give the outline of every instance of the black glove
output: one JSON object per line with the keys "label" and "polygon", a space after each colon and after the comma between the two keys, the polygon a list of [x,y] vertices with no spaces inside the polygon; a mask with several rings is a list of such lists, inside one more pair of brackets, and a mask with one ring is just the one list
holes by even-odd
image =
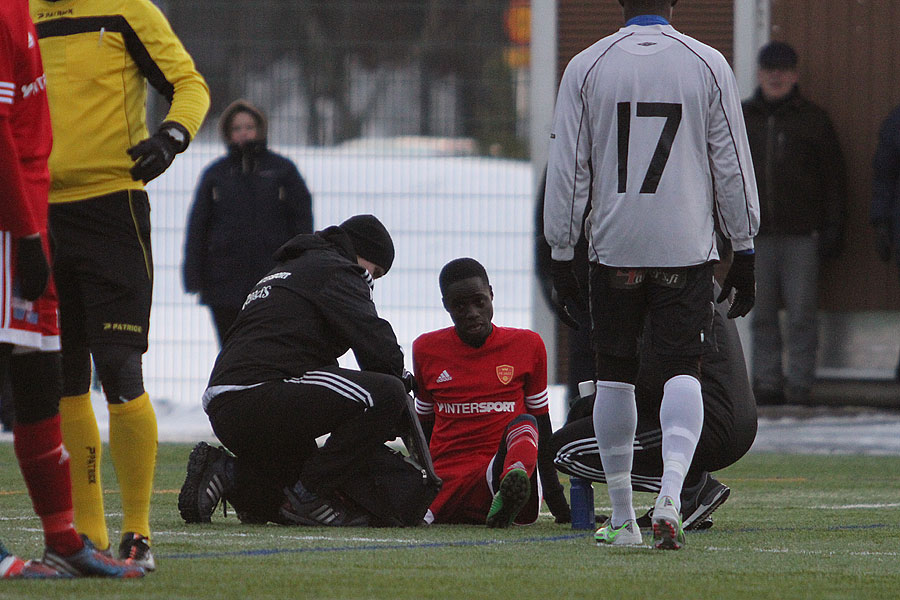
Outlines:
{"label": "black glove", "polygon": [[551,298],[558,316],[563,323],[576,330],[580,328],[579,324],[571,314],[568,307],[569,303],[582,310],[588,310],[585,302],[581,295],[580,287],[574,273],[573,260],[565,261],[551,260],[551,272],[553,283]]}
{"label": "black glove", "polygon": [[821,259],[826,260],[837,258],[841,252],[843,243],[841,231],[839,228],[830,227],[820,230],[818,240],[818,254]]}
{"label": "black glove", "polygon": [[570,508],[567,502],[562,488],[558,487],[555,491],[549,492],[544,496],[544,500],[554,517],[557,524],[565,524],[571,522],[571,513]]}
{"label": "black glove", "polygon": [[182,126],[170,122],[163,124],[158,132],[127,150],[128,154],[135,163],[130,170],[131,178],[136,181],[140,180],[147,183],[162,174],[172,163],[176,154],[181,153],[187,146],[189,136]]}
{"label": "black glove", "polygon": [[885,221],[874,223],[875,233],[875,242],[876,250],[881,261],[886,262],[890,260],[892,252],[891,235],[890,224]]}
{"label": "black glove", "polygon": [[723,283],[721,292],[716,301],[720,303],[727,299],[734,288],[735,295],[727,315],[729,319],[746,316],[754,306],[755,300],[755,254],[751,253],[742,254],[735,252],[733,256],[733,261]]}
{"label": "black glove", "polygon": [[49,281],[50,269],[42,244],[40,236],[19,238],[17,249],[16,272],[19,283],[19,292],[22,298],[28,301],[33,301],[39,298],[44,292]]}
{"label": "black glove", "polygon": [[407,370],[404,370],[401,378],[403,382],[406,392],[415,395],[418,390],[418,386],[413,374]]}

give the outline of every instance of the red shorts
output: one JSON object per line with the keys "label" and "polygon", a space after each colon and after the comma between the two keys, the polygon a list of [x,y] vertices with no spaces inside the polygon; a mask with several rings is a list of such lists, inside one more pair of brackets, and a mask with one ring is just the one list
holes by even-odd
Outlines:
{"label": "red shorts", "polygon": [[[471,467],[463,471],[454,470],[452,474],[440,469],[437,474],[444,481],[440,492],[431,505],[430,509],[434,517],[434,523],[473,524],[484,524],[492,502],[494,493],[499,486],[499,481],[495,481],[494,457],[486,464]],[[526,504],[519,513],[514,522],[521,525],[534,523],[538,516],[541,499],[541,493],[538,483],[537,471],[531,476],[531,494]]]}
{"label": "red shorts", "polygon": [[[14,344],[17,351],[27,350],[56,351],[60,349],[58,306],[57,294],[52,277],[43,295],[35,301],[29,302],[15,295],[15,244],[10,233],[6,231],[0,231],[0,343]],[[46,234],[42,234],[45,251],[49,255]]]}

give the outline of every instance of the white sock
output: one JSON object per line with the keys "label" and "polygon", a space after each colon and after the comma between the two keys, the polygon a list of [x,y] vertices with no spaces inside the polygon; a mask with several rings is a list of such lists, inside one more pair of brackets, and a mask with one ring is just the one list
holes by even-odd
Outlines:
{"label": "white sock", "polygon": [[694,377],[687,375],[678,375],[665,382],[660,411],[660,421],[662,433],[663,474],[658,499],[667,496],[672,498],[679,512],[681,507],[680,497],[685,476],[690,466],[703,426],[703,403],[700,382]]}
{"label": "white sock", "polygon": [[593,415],[593,424],[612,507],[611,524],[616,528],[635,516],[632,499],[631,474],[633,459],[633,445],[637,422],[637,410],[635,400],[634,385],[619,382],[597,381],[597,385]]}

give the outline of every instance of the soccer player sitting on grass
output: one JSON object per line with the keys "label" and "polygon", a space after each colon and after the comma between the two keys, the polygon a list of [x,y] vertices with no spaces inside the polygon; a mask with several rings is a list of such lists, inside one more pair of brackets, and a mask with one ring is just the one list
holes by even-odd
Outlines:
{"label": "soccer player sitting on grass", "polygon": [[485,268],[473,258],[457,258],[443,267],[439,279],[443,304],[455,326],[420,335],[413,343],[413,360],[417,390],[416,410],[429,441],[435,470],[444,483],[425,518],[436,523],[486,523],[489,527],[504,528],[514,523],[529,524],[537,519],[542,491],[535,472],[537,466],[548,506],[559,523],[570,521],[569,509],[553,466],[549,444],[551,429],[548,405],[546,351],[541,337],[530,330],[493,326],[493,293]]}

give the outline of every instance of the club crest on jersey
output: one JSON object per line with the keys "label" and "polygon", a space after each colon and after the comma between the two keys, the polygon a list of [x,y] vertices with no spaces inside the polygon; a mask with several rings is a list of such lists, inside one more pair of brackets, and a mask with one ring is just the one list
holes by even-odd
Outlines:
{"label": "club crest on jersey", "polygon": [[498,378],[502,384],[507,385],[512,381],[514,374],[514,367],[509,365],[501,365],[496,367],[496,371]]}

